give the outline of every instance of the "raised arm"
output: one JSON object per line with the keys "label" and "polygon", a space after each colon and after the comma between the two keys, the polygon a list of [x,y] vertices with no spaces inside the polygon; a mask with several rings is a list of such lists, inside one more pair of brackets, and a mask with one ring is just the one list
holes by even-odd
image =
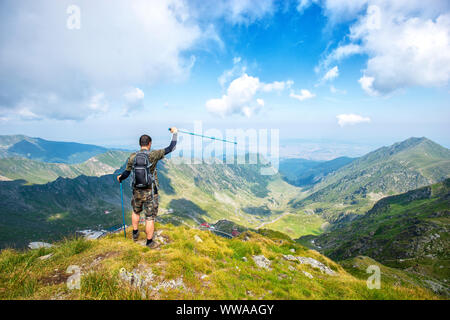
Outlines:
{"label": "raised arm", "polygon": [[172,127],[171,129],[170,127],[170,131],[173,135],[172,140],[169,146],[164,149],[164,155],[166,155],[174,150],[175,150],[177,141],[177,133],[178,131],[176,127]]}

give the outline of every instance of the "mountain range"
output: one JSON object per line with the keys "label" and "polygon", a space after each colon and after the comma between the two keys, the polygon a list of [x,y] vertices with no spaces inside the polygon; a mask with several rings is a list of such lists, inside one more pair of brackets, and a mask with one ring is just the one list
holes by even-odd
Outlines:
{"label": "mountain range", "polygon": [[72,142],[50,141],[39,138],[34,138],[23,135],[4,135],[0,137],[0,158],[17,156],[29,159],[53,163],[66,163],[70,164],[83,162],[101,153],[105,153],[109,149],[99,146]]}
{"label": "mountain range", "polygon": [[[392,279],[399,277],[413,281],[442,294],[449,293],[445,281],[449,276],[448,253],[448,216],[450,205],[448,195],[448,179],[450,175],[450,150],[424,138],[412,138],[390,146],[380,148],[360,158],[339,158],[329,161],[315,161],[299,159],[282,160],[279,174],[264,176],[260,174],[261,165],[224,164],[217,159],[208,163],[185,164],[166,159],[158,164],[161,200],[158,221],[166,225],[194,228],[205,222],[229,233],[233,230],[255,232],[270,237],[275,235],[287,240],[300,237],[299,242],[320,251],[340,263],[350,273],[358,277],[361,268],[374,260],[383,263],[382,268],[392,274]],[[63,149],[72,151],[66,154],[65,163],[55,163],[34,159],[36,153],[27,158],[11,152],[10,147],[28,139],[21,136],[2,137],[3,156],[0,160],[0,175],[4,181],[0,181],[0,196],[2,200],[0,219],[0,247],[25,247],[29,241],[57,241],[81,229],[106,229],[122,223],[119,186],[114,177],[120,172],[129,153],[123,151],[96,149],[99,153],[77,163],[66,163],[82,155],[77,148],[71,149],[71,144]],[[131,191],[128,182],[123,185],[127,224],[130,223],[130,201]],[[55,156],[46,148],[47,160]],[[23,153],[28,150],[27,144],[21,144]],[[394,270],[401,270],[401,276]]]}
{"label": "mountain range", "polygon": [[375,202],[383,197],[408,191],[444,180],[450,176],[450,150],[441,146],[426,138],[411,138],[402,142],[396,143],[391,146],[380,148],[357,159],[329,174],[310,189],[308,197],[291,203],[296,208],[301,208],[319,213],[332,223],[342,219],[351,217],[355,214],[365,213]]}

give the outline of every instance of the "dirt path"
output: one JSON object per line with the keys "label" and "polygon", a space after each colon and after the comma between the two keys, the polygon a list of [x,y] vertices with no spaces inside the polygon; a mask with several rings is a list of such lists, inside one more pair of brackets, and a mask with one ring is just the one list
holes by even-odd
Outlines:
{"label": "dirt path", "polygon": [[279,220],[285,216],[292,214],[289,212],[284,212],[283,214],[273,220],[265,222],[261,224],[255,229],[259,229],[268,224],[274,223],[275,222]]}

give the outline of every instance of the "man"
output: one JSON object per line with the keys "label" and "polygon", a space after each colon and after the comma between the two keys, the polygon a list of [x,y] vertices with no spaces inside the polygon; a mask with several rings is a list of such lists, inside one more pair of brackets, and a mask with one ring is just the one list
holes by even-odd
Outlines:
{"label": "man", "polygon": [[[155,248],[157,244],[153,241],[154,225],[154,221],[158,211],[158,183],[156,166],[158,161],[162,159],[166,155],[174,150],[177,142],[177,128],[173,127],[169,129],[173,136],[170,145],[164,149],[154,150],[150,151],[152,140],[150,136],[146,135],[142,135],[139,140],[141,150],[130,155],[128,159],[126,169],[117,179],[120,183],[128,177],[133,170],[134,179],[133,184],[133,195],[131,203],[133,209],[132,218],[133,234],[132,236],[134,241],[138,241],[139,233],[138,226],[140,218],[140,213],[144,210],[146,217],[146,223],[145,227],[147,239],[146,246],[150,248]],[[141,168],[146,169],[151,173],[149,181],[155,182],[147,185],[137,181],[140,173],[136,172]],[[140,167],[137,159],[140,159],[147,156],[148,160],[145,165]],[[148,172],[143,175],[148,177]]]}

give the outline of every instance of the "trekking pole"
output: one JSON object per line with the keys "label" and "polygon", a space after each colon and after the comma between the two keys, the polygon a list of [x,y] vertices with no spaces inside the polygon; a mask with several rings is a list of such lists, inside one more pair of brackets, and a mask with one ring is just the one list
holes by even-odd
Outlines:
{"label": "trekking pole", "polygon": [[124,236],[126,240],[126,236],[125,219],[124,210],[123,197],[123,193],[122,182],[120,182],[120,188],[121,198],[122,210],[123,222],[123,226]]}
{"label": "trekking pole", "polygon": [[[181,130],[178,130],[178,132],[195,136],[198,136],[203,138],[207,138],[212,140],[221,141],[229,143],[237,144],[237,142],[233,141],[226,140],[222,139],[220,139],[213,137],[202,135],[194,133]],[[169,132],[171,129],[172,128],[169,128]]]}

